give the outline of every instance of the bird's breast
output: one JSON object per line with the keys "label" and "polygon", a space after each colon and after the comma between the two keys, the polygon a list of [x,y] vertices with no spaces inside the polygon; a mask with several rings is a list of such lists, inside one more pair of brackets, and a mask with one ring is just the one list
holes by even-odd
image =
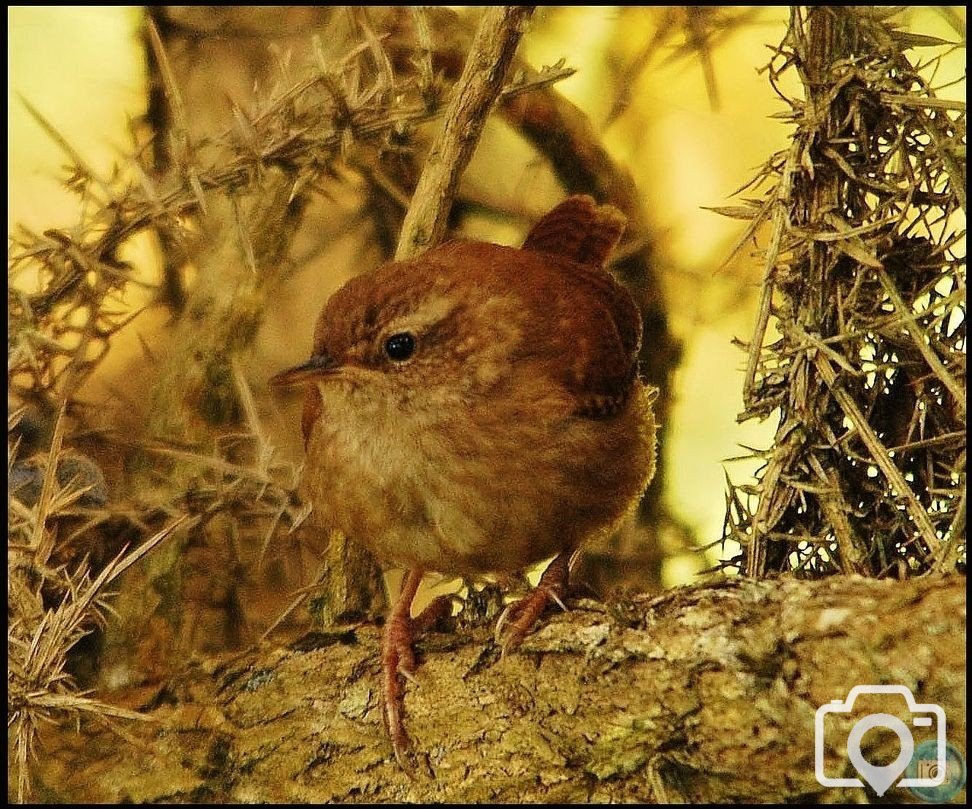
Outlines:
{"label": "bird's breast", "polygon": [[404,413],[385,401],[363,405],[336,391],[322,390],[321,411],[308,436],[303,492],[312,502],[318,521],[368,546],[389,565],[424,568],[457,575],[517,570],[579,544],[590,534],[606,529],[627,511],[645,486],[654,458],[654,424],[643,396],[615,418],[598,421],[571,416],[565,401],[479,402],[451,403],[432,412]]}

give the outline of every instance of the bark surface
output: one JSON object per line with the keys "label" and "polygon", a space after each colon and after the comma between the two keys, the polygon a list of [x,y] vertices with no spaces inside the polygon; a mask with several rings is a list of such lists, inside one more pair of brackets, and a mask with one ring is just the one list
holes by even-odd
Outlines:
{"label": "bark surface", "polygon": [[[840,801],[876,797],[869,789],[824,789],[814,777],[814,720],[818,706],[844,697],[857,684],[905,684],[919,703],[936,703],[945,710],[948,741],[966,755],[965,577],[898,581],[837,577],[821,581],[739,579],[672,590],[660,597],[637,596],[609,605],[579,600],[568,613],[555,614],[513,654],[500,659],[488,625],[426,634],[417,646],[421,662],[417,682],[408,684],[405,714],[417,750],[426,751],[432,775],[410,780],[397,768],[380,720],[379,628],[369,624],[310,634],[228,659],[196,661],[164,688],[127,694],[128,706],[146,708],[155,722],[123,726],[124,737],[93,725],[47,733],[36,773],[39,800],[131,802],[672,802]],[[829,776],[854,776],[846,755],[847,734],[864,709],[909,717],[904,705],[876,695],[850,713],[828,715],[826,761]],[[874,764],[897,756],[897,736],[873,731],[865,737],[864,756]],[[886,797],[910,798],[903,790],[892,789]]]}

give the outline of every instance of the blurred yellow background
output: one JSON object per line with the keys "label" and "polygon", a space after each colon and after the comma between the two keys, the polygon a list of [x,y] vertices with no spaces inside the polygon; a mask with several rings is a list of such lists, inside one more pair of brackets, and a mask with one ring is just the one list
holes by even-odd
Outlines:
{"label": "blurred yellow background", "polygon": [[[657,22],[659,9],[602,7],[540,8],[522,44],[522,54],[535,65],[552,64],[563,58],[579,72],[557,87],[588,114],[613,155],[631,170],[672,271],[665,279],[672,329],[683,342],[683,361],[675,379],[674,412],[664,452],[668,462],[668,500],[677,515],[703,543],[720,537],[725,507],[725,459],[740,454],[740,445],[767,446],[776,424],[735,424],[741,401],[743,354],[730,340],[750,338],[760,271],[758,260],[750,257],[716,273],[743,224],[704,209],[733,203],[731,196],[773,152],[786,147],[790,125],[770,118],[784,108],[760,71],[785,32],[787,7],[757,8],[748,22],[713,43],[708,67],[692,53],[669,59],[666,50],[633,78],[628,108],[608,123],[616,95],[605,90],[643,48]],[[60,168],[67,160],[19,100],[25,97],[59,130],[94,171],[106,176],[129,143],[127,121],[145,110],[145,74],[138,7],[15,7],[8,9],[9,82],[8,231],[21,224],[36,230],[70,226],[79,219],[78,200],[62,187]],[[667,583],[685,582],[715,559],[715,550],[707,561],[696,554],[677,555],[667,564]],[[911,10],[913,29],[955,41],[956,31],[932,9]],[[734,480],[744,480],[754,467],[731,463],[729,471]],[[964,76],[964,51],[946,64],[956,77]],[[955,97],[964,97],[964,81],[952,89]],[[936,85],[949,79],[941,70]]]}

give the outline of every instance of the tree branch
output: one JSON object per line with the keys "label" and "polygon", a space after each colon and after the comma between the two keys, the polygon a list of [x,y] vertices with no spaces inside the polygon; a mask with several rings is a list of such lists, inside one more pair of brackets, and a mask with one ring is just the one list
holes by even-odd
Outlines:
{"label": "tree branch", "polygon": [[489,113],[501,92],[525,24],[533,12],[533,6],[511,6],[507,7],[490,7],[485,11],[461,75],[454,88],[443,126],[432,145],[404,221],[395,258],[401,260],[418,254],[441,241],[459,181],[475,149]]}
{"label": "tree branch", "polygon": [[[861,800],[860,788],[835,792],[820,785],[814,775],[814,719],[818,706],[846,697],[852,685],[904,684],[919,702],[939,704],[946,713],[948,741],[965,750],[965,577],[955,576],[892,581],[838,575],[822,581],[740,579],[677,589],[655,599],[642,595],[608,606],[585,600],[550,618],[517,652],[499,660],[489,625],[423,636],[418,646],[423,662],[406,695],[407,721],[417,748],[427,752],[434,778],[412,781],[398,769],[381,725],[378,653],[380,630],[369,624],[307,634],[287,646],[265,647],[230,660],[198,662],[160,695],[140,693],[141,703],[162,704],[150,713],[157,722],[129,729],[151,754],[133,757],[127,742],[105,732],[46,731],[37,776],[53,801],[164,802],[339,802],[366,799],[378,802],[805,802]],[[836,716],[825,737],[827,773],[852,774],[844,749],[858,713]],[[897,741],[891,733],[868,742],[868,761],[897,755]],[[905,716],[904,706],[874,697],[863,713],[879,710]]]}

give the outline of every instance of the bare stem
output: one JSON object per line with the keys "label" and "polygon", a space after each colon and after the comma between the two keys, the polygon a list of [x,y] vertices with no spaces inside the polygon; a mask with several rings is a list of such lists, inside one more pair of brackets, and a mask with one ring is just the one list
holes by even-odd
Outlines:
{"label": "bare stem", "polygon": [[441,241],[460,177],[471,159],[490,111],[501,93],[525,24],[533,12],[533,6],[512,6],[508,7],[490,7],[484,13],[462,73],[454,88],[443,126],[432,145],[404,221],[395,258],[399,260],[413,256]]}

